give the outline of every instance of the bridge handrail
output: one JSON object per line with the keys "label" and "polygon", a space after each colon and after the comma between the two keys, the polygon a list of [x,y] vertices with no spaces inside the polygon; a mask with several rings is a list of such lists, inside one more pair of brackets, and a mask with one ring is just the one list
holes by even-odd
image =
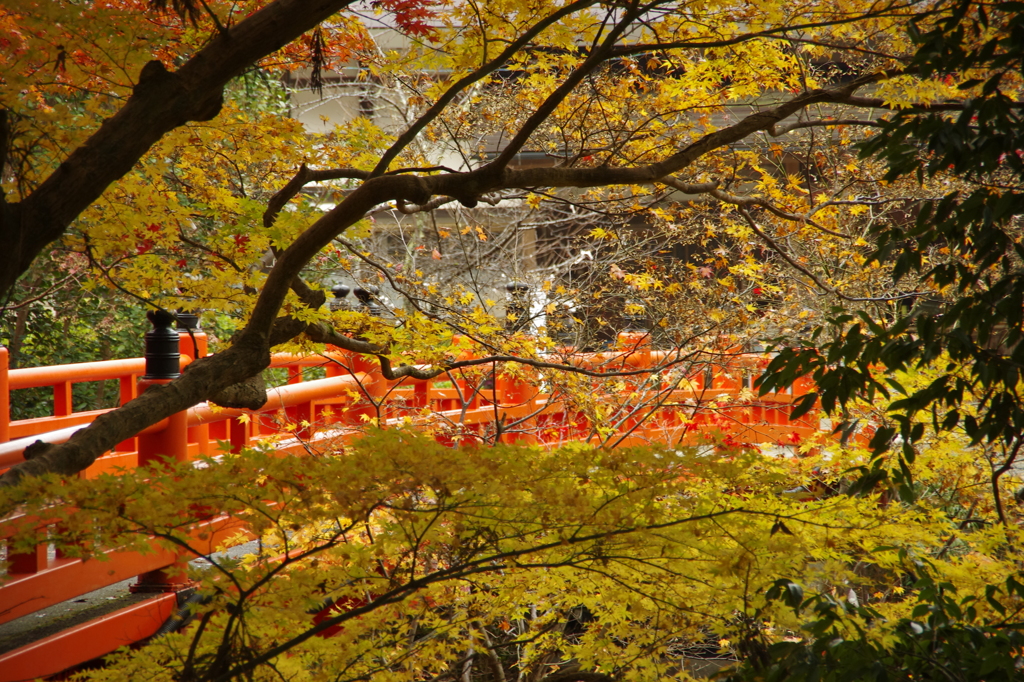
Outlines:
{"label": "bridge handrail", "polygon": [[[268,412],[295,406],[314,401],[338,398],[339,389],[344,386],[355,388],[368,377],[364,372],[353,375],[348,375],[305,381],[273,388],[267,390],[268,401],[258,412]],[[188,426],[193,426],[247,414],[254,412],[244,408],[222,408],[204,402],[189,409]]]}
{"label": "bridge handrail", "polygon": [[[68,382],[96,381],[122,378],[128,376],[145,374],[145,358],[128,358],[53,366],[20,368],[8,370],[8,385],[11,390],[57,385]],[[187,363],[187,359],[183,359],[183,366]]]}
{"label": "bridge handrail", "polygon": [[[290,369],[289,385],[268,391],[269,402],[260,412],[290,407],[314,400],[324,400],[337,396],[337,382],[354,383],[356,388],[371,377],[359,372],[356,378],[347,373],[325,379],[303,381],[300,370],[305,367],[339,367],[345,365],[350,356],[346,352],[330,351],[321,355],[273,354],[270,367]],[[137,379],[145,370],[145,358],[131,358],[48,367],[22,368],[8,370],[8,390],[114,379]],[[640,369],[644,366],[655,368],[667,362],[687,359],[677,351],[652,350],[637,334],[638,341],[613,350],[571,354],[566,359],[572,365],[592,368],[611,364]],[[58,444],[108,409],[59,415],[87,419],[85,422],[0,443],[0,467],[10,466],[16,450],[38,440]],[[200,405],[190,410],[189,426],[240,416],[249,411]],[[732,371],[754,369],[763,354],[725,353]],[[10,427],[26,426],[37,419],[9,421]],[[192,360],[184,355],[181,360],[182,369]],[[157,424],[144,431],[150,433],[161,430]],[[701,370],[689,372],[699,379]],[[708,389],[700,379],[697,383],[704,390]],[[741,382],[730,380],[729,384]]]}
{"label": "bridge handrail", "polygon": [[[356,389],[368,376],[364,373],[354,374],[301,382],[268,389],[268,403],[257,412],[269,412],[319,400],[337,398],[342,389]],[[0,443],[0,468],[5,468],[24,461],[22,454],[26,448],[37,441],[55,444],[64,443],[77,431],[87,427],[89,422]],[[204,402],[188,410],[188,426],[196,426],[253,413],[250,409],[222,408]],[[168,427],[169,419],[164,419],[142,430],[139,435],[151,434],[162,431]],[[112,408],[98,413],[111,411],[117,408]]]}
{"label": "bridge handrail", "polygon": [[[0,470],[9,467],[24,461],[23,453],[26,448],[38,441],[49,444],[58,444],[67,442],[74,433],[89,426],[90,422],[80,424],[0,443]],[[162,431],[167,428],[169,420],[165,418],[140,431],[138,435],[146,435]],[[107,413],[117,408],[110,408]]]}

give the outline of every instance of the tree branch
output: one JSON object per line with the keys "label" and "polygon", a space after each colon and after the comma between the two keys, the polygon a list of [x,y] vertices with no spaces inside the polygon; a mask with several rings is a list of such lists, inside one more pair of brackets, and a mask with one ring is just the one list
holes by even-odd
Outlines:
{"label": "tree branch", "polygon": [[688,194],[707,194],[724,203],[745,207],[754,206],[759,206],[782,218],[793,222],[806,223],[825,233],[845,239],[854,239],[849,235],[843,234],[826,228],[805,215],[786,212],[760,197],[742,196],[729,193],[718,189],[718,180],[710,183],[694,184],[686,183],[674,178],[664,178],[662,183]]}
{"label": "tree branch", "polygon": [[303,163],[293,178],[280,190],[272,196],[263,215],[263,226],[268,228],[272,226],[283,207],[309,183],[340,179],[357,179],[364,180],[370,178],[370,173],[351,168],[316,170],[311,170]]}
{"label": "tree branch", "polygon": [[[914,10],[916,3],[907,2],[901,5],[896,4],[885,7],[885,11],[868,12],[828,21],[810,22],[799,24],[783,25],[755,32],[717,40],[690,40],[649,43],[636,43],[619,47],[615,52],[615,56],[628,56],[677,49],[708,49],[728,47],[759,39],[768,38],[796,42],[813,42],[791,37],[787,34],[853,23],[864,19],[901,16],[896,10]],[[924,12],[915,12],[914,16],[923,17],[934,13],[934,10]],[[880,53],[871,53],[890,58],[891,56]]]}
{"label": "tree branch", "polygon": [[850,97],[844,103],[864,108],[885,109],[903,111],[909,109],[921,111],[961,111],[965,108],[965,104],[960,102],[938,102],[926,104],[915,104],[908,107],[897,106],[887,103],[879,98],[855,97]]}
{"label": "tree branch", "polygon": [[65,277],[56,283],[46,289],[41,293],[23,300],[3,306],[4,310],[16,310],[32,304],[44,298],[53,292],[63,288],[69,282],[73,280],[77,281],[79,278],[79,274],[72,274]]}
{"label": "tree branch", "polygon": [[[440,207],[460,200],[459,198],[451,196],[438,196],[421,205],[413,205],[399,202],[396,206],[397,210],[402,213],[407,215],[411,215],[424,212],[428,212]],[[474,198],[495,207],[502,201],[502,197],[481,197]]]}
{"label": "tree branch", "polygon": [[826,284],[810,270],[801,265],[793,258],[774,240],[761,230],[745,208],[741,206],[739,211],[751,229],[759,238],[792,267],[812,280],[815,285],[822,290],[837,297],[850,302],[884,302],[920,296],[921,292],[906,293],[895,296],[871,297],[855,297],[849,296]]}
{"label": "tree branch", "polygon": [[795,130],[800,129],[814,127],[849,126],[858,126],[881,127],[883,122],[872,120],[850,119],[820,119],[809,121],[800,121],[785,125],[775,125],[768,129],[769,134],[773,137],[779,137]]}
{"label": "tree branch", "polygon": [[[754,133],[768,130],[786,118],[811,105],[825,102],[857,104],[852,94],[861,88],[890,76],[889,72],[879,72],[859,77],[839,86],[801,93],[782,103],[750,114],[734,124],[707,134],[658,162],[633,167],[616,167],[608,166],[573,168],[559,167],[542,167],[522,169],[505,169],[496,177],[490,170],[490,164],[474,171],[460,174],[448,174],[419,178],[423,189],[431,195],[444,194],[455,196],[465,195],[466,187],[471,187],[475,196],[504,189],[534,189],[540,187],[563,188],[573,187],[580,188],[616,185],[653,183],[681,170],[706,154],[739,141]],[[389,178],[375,178],[365,183],[364,187]],[[429,198],[417,203],[425,203]]]}
{"label": "tree branch", "polygon": [[[584,62],[575,68],[569,75],[541,104],[526,120],[515,135],[497,157],[485,166],[485,169],[504,169],[522,148],[537,128],[552,115],[556,109],[575,88],[585,78],[606,61],[613,52],[616,44],[637,17],[638,13],[634,8],[624,12],[622,17],[604,39],[601,45],[593,50]],[[481,193],[473,193],[474,197]]]}
{"label": "tree branch", "polygon": [[408,146],[431,121],[435,120],[462,91],[497,70],[547,28],[568,15],[596,4],[595,0],[578,0],[543,18],[526,31],[516,40],[512,42],[495,58],[457,81],[442,94],[429,109],[416,120],[391,146],[382,156],[372,173],[373,177],[385,173],[393,160]]}
{"label": "tree branch", "polygon": [[16,219],[9,219],[0,224],[0,241],[6,245],[0,256],[0,295],[7,293],[17,279],[48,244],[60,237],[75,218],[99,197],[110,184],[120,178],[166,133],[190,121],[210,120],[219,113],[223,86],[254,62],[290,42],[349,4],[352,0],[276,0],[213,38],[177,71],[169,73],[159,61],[151,61],[142,70],[134,91],[119,111],[109,118],[40,185],[17,205]]}
{"label": "tree branch", "polygon": [[[439,367],[425,368],[413,365],[401,365],[395,369],[386,354],[387,349],[340,333],[323,323],[308,326],[305,331],[307,337],[316,342],[330,344],[342,349],[359,353],[376,355],[380,361],[382,374],[387,379],[393,381],[408,377],[420,380],[429,380],[454,370],[491,364],[498,362],[519,364],[528,367],[580,374],[594,378],[628,377],[661,372],[683,362],[690,361],[702,351],[692,351],[685,354],[679,353],[656,367],[632,370],[610,371],[597,371],[566,362],[556,363],[509,355],[491,355],[484,357],[452,362]],[[617,359],[624,360],[630,356],[632,352],[626,351]]]}
{"label": "tree branch", "polygon": [[603,673],[580,671],[571,671],[555,673],[542,678],[539,682],[614,682],[614,677]]}

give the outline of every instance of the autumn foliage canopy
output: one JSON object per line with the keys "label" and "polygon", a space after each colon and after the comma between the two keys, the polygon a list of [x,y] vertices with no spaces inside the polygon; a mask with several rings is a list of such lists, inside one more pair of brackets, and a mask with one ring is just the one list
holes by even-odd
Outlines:
{"label": "autumn foliage canopy", "polygon": [[[193,624],[113,659],[94,679],[548,680],[686,679],[696,659],[727,658],[732,679],[904,679],[936,666],[951,679],[1012,679],[1019,663],[1022,586],[1016,467],[1024,421],[1020,368],[1024,360],[1021,111],[1024,15],[1022,3],[729,0],[435,2],[431,0],[19,1],[0,7],[0,274],[6,345],[29,362],[46,319],[85,320],[84,300],[108,312],[95,325],[114,331],[130,307],[201,313],[215,350],[167,386],[146,393],[3,475],[2,506],[61,514],[59,543],[86,556],[155,539],[184,548],[186,528],[211,507],[232,514],[263,539],[263,550],[238,560],[206,557]],[[257,385],[274,349],[321,354],[326,344],[370,357],[389,380],[510,373],[543,386],[596,424],[590,443],[551,452],[503,444],[499,431],[462,451],[368,420],[368,437],[347,451],[293,461],[258,449],[207,463],[87,481],[72,478],[109,449],[168,416],[203,402],[258,407],[265,398]],[[627,325],[674,354],[658,372],[660,382],[693,375],[742,350],[776,351],[749,397],[813,377],[817,388],[795,408],[825,424],[818,440],[786,444],[786,458],[744,442],[614,449],[612,415],[644,392],[637,380],[614,370],[582,372],[571,353],[606,348]],[[326,305],[340,282],[366,287],[373,305]],[[343,121],[305,114],[333,98],[349,104]],[[521,301],[507,299],[509,282],[530,291]]]}

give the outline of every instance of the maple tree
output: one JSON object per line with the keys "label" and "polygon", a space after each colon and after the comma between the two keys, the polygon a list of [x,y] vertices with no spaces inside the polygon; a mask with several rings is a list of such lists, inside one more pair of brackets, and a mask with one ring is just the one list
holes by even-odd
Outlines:
{"label": "maple tree", "polygon": [[[208,310],[235,321],[234,337],[165,388],[152,390],[7,474],[4,504],[69,503],[62,548],[84,553],[156,537],[183,548],[183,529],[209,505],[244,519],[285,555],[240,564],[209,557],[198,626],[121,657],[100,678],[224,679],[248,674],[321,678],[604,679],[683,676],[681,652],[696,642],[746,661],[738,676],[815,674],[822,653],[853,669],[874,654],[920,652],[920,631],[950,633],[951,651],[976,632],[1001,646],[1019,622],[1018,510],[1003,498],[1018,444],[1016,360],[990,347],[991,328],[974,338],[963,328],[985,311],[998,310],[1012,346],[1020,336],[1018,220],[1006,178],[1018,172],[1019,10],[1017,3],[817,3],[543,2],[471,3],[381,2],[375,7],[414,39],[404,51],[379,51],[347,3],[172,3],[185,17],[126,2],[27,4],[24,12],[0,10],[9,38],[3,97],[4,188],[5,290],[58,237],[61,248],[88,263],[96,291],[113,286],[167,310]],[[39,473],[72,474],[144,427],[260,374],[272,348],[291,343],[316,352],[325,343],[374,356],[390,378],[527,366],[593,416],[604,450],[538,451],[496,447],[452,453],[396,430],[357,444],[359,456],[292,462],[249,452],[203,470],[150,471],[131,478],[56,483]],[[620,375],[598,372],[613,390],[601,391],[567,364],[563,341],[597,346],[624,320],[643,326],[690,367],[747,339],[788,341],[761,385],[765,391],[813,371],[824,408],[844,418],[847,437],[865,422],[877,427],[873,453],[847,440],[793,460],[770,460],[746,448],[614,450],[616,411],[594,397],[640,393]],[[253,106],[222,92],[229,80],[253,65],[272,74],[325,51],[401,96],[401,124],[381,127],[368,115],[319,136],[303,130],[282,106]],[[481,265],[529,251],[535,303],[504,315]],[[387,287],[391,318],[323,306],[332,278],[342,271]],[[387,216],[407,216],[413,227],[397,241],[374,227]],[[823,478],[834,494],[823,499],[795,499],[786,490],[819,487]],[[984,192],[938,202],[939,222],[921,207],[955,190]],[[848,470],[867,464],[869,474],[850,496]],[[955,312],[941,319],[923,304],[949,298]],[[516,242],[522,225],[545,241],[541,249]],[[543,327],[517,334],[523,317],[544,314]],[[947,583],[975,610],[954,613]],[[993,219],[974,223],[974,207],[1000,208]],[[309,623],[320,597],[338,606]],[[452,212],[454,228],[430,222],[440,209]],[[891,402],[886,387],[914,398]]]}
{"label": "maple tree", "polygon": [[[874,435],[875,461],[864,480],[868,484],[886,477],[884,460],[892,455],[907,464],[915,459],[915,444],[926,432],[918,412],[929,411],[933,430],[965,429],[973,441],[1003,448],[1002,460],[993,466],[993,485],[999,505],[998,479],[1012,468],[1020,450],[1023,421],[1019,384],[1019,366],[1022,359],[1021,273],[1022,151],[1018,125],[1021,115],[1019,71],[1024,55],[1017,40],[1023,27],[1016,2],[988,6],[957,2],[948,18],[911,27],[917,48],[910,69],[925,77],[941,77],[964,93],[962,99],[933,108],[911,105],[884,122],[878,135],[863,143],[863,153],[876,155],[886,162],[886,182],[915,181],[929,191],[915,207],[915,219],[874,227],[869,263],[891,262],[893,284],[911,290],[918,304],[885,317],[873,317],[848,305],[815,329],[804,349],[785,350],[775,362],[765,390],[792,376],[814,372],[823,400],[837,411],[856,394],[870,400],[891,390],[901,395],[896,416]],[[888,378],[893,370],[943,367],[930,384],[909,390]],[[909,490],[909,470],[895,477]],[[899,448],[889,447],[898,435]]]}
{"label": "maple tree", "polygon": [[[136,650],[124,649],[84,677],[101,681],[133,678],[194,680],[259,679],[510,679],[517,676],[541,680],[683,679],[708,657],[749,662],[772,660],[776,641],[802,632],[790,605],[814,594],[841,612],[815,626],[825,642],[865,632],[864,646],[892,652],[907,623],[922,620],[915,610],[930,599],[914,575],[957,586],[958,597],[975,599],[973,615],[1001,634],[1019,623],[1019,588],[1006,580],[1017,560],[1001,551],[1019,540],[1019,527],[986,526],[986,491],[975,484],[986,464],[951,441],[934,443],[921,455],[934,487],[914,505],[887,503],[879,495],[809,498],[785,492],[789,486],[830,480],[864,453],[835,449],[805,458],[771,459],[750,448],[704,449],[693,447],[595,450],[584,445],[547,451],[504,445],[463,449],[456,458],[449,447],[401,429],[366,436],[337,457],[288,458],[252,451],[207,461],[208,466],[174,465],[87,481],[32,478],[4,491],[5,502],[43,510],[58,524],[51,540],[69,555],[101,560],[106,547],[144,550],[152,540],[195,557],[189,527],[215,508],[232,514],[239,526],[262,536],[260,550],[241,559],[209,552],[189,571],[203,600],[191,600],[192,622]],[[873,663],[854,655],[852,668]],[[31,533],[13,539],[31,545]],[[846,650],[829,654],[845,662]]]}
{"label": "maple tree", "polygon": [[[757,292],[790,304],[785,312],[800,317],[799,287],[873,289],[880,279],[859,274],[861,253],[836,226],[869,207],[857,199],[861,182],[875,186],[845,149],[848,137],[864,127],[823,105],[876,109],[959,92],[940,81],[894,76],[909,41],[897,27],[914,8],[897,3],[861,7],[836,3],[807,16],[782,7],[719,8],[723,21],[707,28],[685,7],[665,2],[610,5],[583,2],[490,9],[486,22],[467,4],[435,13],[428,4],[409,2],[378,6],[419,41],[401,55],[359,53],[366,32],[329,2],[296,13],[284,2],[267,3],[249,16],[236,4],[197,9],[192,22],[146,13],[147,36],[104,32],[129,42],[92,51],[118,55],[123,81],[113,97],[91,96],[111,79],[109,65],[84,52],[69,52],[63,22],[81,21],[77,7],[55,3],[20,14],[4,13],[8,25],[28,24],[6,92],[37,92],[37,104],[5,103],[9,184],[15,194],[4,203],[4,229],[12,231],[5,289],[45,244],[60,236],[106,280],[167,309],[219,308],[241,320],[230,346],[201,361],[165,390],[151,391],[7,475],[49,470],[73,473],[140,428],[255,376],[268,364],[270,348],[300,336],[387,358],[391,377],[419,370],[397,367],[410,354],[444,372],[443,346],[430,335],[452,333],[450,321],[415,309],[397,326],[369,325],[359,340],[338,332],[339,322],[323,312],[323,272],[340,236],[392,201],[400,211],[423,211],[457,201],[467,207],[519,194],[525,206],[543,208],[545,195],[577,204],[643,217],[666,233],[678,232],[708,254],[691,275],[670,274],[651,259],[610,263],[608,282],[627,314],[643,312],[655,325],[696,316],[658,308],[714,288],[724,305],[709,314],[712,324],[676,330],[677,342],[720,331],[725,318],[743,326],[756,317]],[[305,135],[286,117],[269,112],[253,116],[221,101],[227,80],[263,58],[270,68],[289,59],[264,54],[333,15],[325,26],[342,59],[364,58],[381,80],[422,73],[406,126],[387,133],[363,119],[321,141]],[[494,357],[531,358],[500,335],[475,292],[455,292]],[[786,172],[784,162],[795,151],[755,144],[760,136],[782,136],[782,126],[808,132],[797,163],[804,177]],[[493,155],[478,162],[457,131],[470,126],[504,141]],[[335,207],[322,216],[303,186],[344,179]],[[131,4],[90,5],[96,29],[144,9]],[[598,228],[590,235],[599,253],[622,242],[621,230]],[[470,163],[464,170],[438,166],[435,149],[453,149]],[[528,148],[558,161],[531,169],[512,162]],[[772,250],[794,270],[766,267]],[[679,203],[680,193],[721,203]],[[865,52],[856,42],[865,34],[879,44]],[[743,116],[714,118],[741,103]],[[414,272],[398,285],[419,286]],[[813,271],[831,270],[831,285]],[[565,299],[595,292],[566,290]],[[823,141],[819,127],[839,135]],[[857,94],[870,85],[874,98]]]}

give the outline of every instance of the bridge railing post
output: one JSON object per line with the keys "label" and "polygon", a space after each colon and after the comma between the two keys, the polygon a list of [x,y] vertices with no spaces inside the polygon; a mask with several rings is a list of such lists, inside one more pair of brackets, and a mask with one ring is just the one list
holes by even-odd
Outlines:
{"label": "bridge railing post", "polygon": [[539,442],[536,418],[527,416],[535,409],[534,404],[539,390],[530,383],[501,369],[497,374],[495,381],[495,393],[502,412],[505,417],[503,424],[509,425],[522,419],[520,423],[515,425],[512,432],[503,434],[501,440],[506,443],[518,442],[524,444],[530,444]]}
{"label": "bridge railing post", "polygon": [[356,352],[347,352],[347,365],[351,374],[359,378],[359,388],[363,398],[354,404],[350,403],[342,421],[354,427],[363,427],[373,420],[379,420],[378,426],[382,426],[388,417],[386,407],[383,402],[388,390],[388,383],[380,369],[379,362],[374,358],[370,359]]}
{"label": "bridge railing post", "polygon": [[[138,378],[133,375],[122,376],[119,380],[119,404],[123,405],[138,397]],[[138,452],[138,443],[136,437],[132,437],[118,444],[114,449],[115,452]]]}
{"label": "bridge railing post", "polygon": [[[170,327],[175,320],[174,316],[162,311],[151,311],[147,316],[154,328],[145,334],[146,374],[138,380],[138,389],[140,395],[154,386],[167,384],[180,376],[180,356],[179,333]],[[164,430],[139,436],[139,467],[158,461],[161,456],[180,461],[188,461],[188,435],[187,410],[169,416],[167,426]]]}
{"label": "bridge railing post", "polygon": [[[176,326],[179,337],[179,352],[183,349],[187,350],[184,354],[190,356],[193,361],[205,357],[208,352],[208,339],[206,333],[200,328],[200,319],[198,315],[190,312],[177,311],[176,320]],[[207,456],[211,455],[209,432],[210,428],[208,424],[199,424],[187,429],[187,442],[193,442],[197,444],[197,448],[199,456]]]}
{"label": "bridge railing post", "polygon": [[[538,390],[530,383],[500,367],[494,371],[492,392],[482,396],[497,403],[503,419],[502,424],[507,426],[521,419],[525,419],[514,426],[511,433],[502,433],[501,442],[538,443],[537,418],[527,418],[528,414],[533,411]],[[514,281],[504,285],[507,293],[504,326],[508,332],[528,332],[530,323],[531,295],[531,287],[526,283]]]}
{"label": "bridge railing post", "polygon": [[[626,353],[622,363],[623,370],[630,371],[635,370],[650,369],[652,362],[650,333],[641,329],[634,315],[630,330],[617,334],[617,346]],[[623,407],[634,411],[632,415],[623,421],[620,430],[624,433],[629,433],[644,425],[643,423],[654,418],[645,412],[640,416],[635,412],[646,401],[642,396],[623,403]],[[640,389],[649,375],[642,374],[624,378],[624,384],[631,393]],[[660,390],[660,386],[646,390]]]}
{"label": "bridge railing post", "polygon": [[[480,381],[468,377],[465,370],[460,369],[450,373],[453,385],[456,389],[459,402],[458,408],[464,410],[471,410],[479,406],[481,397],[478,388]],[[465,339],[460,335],[456,335],[451,338],[453,346],[462,348],[455,357],[457,362],[471,362],[479,357],[472,346],[464,346]]]}
{"label": "bridge railing post", "polygon": [[7,558],[8,565],[7,572],[10,577],[15,577],[19,575],[33,574],[47,569],[49,565],[49,543],[44,542],[37,544],[30,552],[15,553],[9,552]]}
{"label": "bridge railing post", "polygon": [[[156,386],[167,384],[180,376],[180,333],[170,327],[175,321],[175,316],[163,311],[150,311],[147,316],[154,328],[145,334],[145,347],[146,373],[138,380],[138,390],[140,395]],[[158,463],[162,457],[181,462],[188,461],[188,414],[186,410],[169,416],[167,427],[161,431],[139,436],[139,467]],[[174,563],[166,567],[140,575],[130,590],[137,593],[160,592],[177,592],[190,586],[187,576],[187,559],[185,553],[179,553]]]}
{"label": "bridge railing post", "polygon": [[[289,428],[294,437],[304,440],[312,439],[317,431],[315,401],[311,400],[288,406],[284,410],[285,417]],[[301,363],[288,367],[289,375],[287,383],[291,385],[302,383],[304,379],[304,372],[309,365]]]}
{"label": "bridge railing post", "polygon": [[9,353],[6,347],[0,346],[0,442],[6,442],[10,440],[10,398],[9,369]]}
{"label": "bridge railing post", "polygon": [[[376,420],[378,426],[383,427],[388,417],[387,407],[384,402],[389,386],[380,369],[379,361],[355,352],[345,352],[346,364],[352,376],[365,375],[359,379],[359,387],[362,394],[361,404],[350,404],[342,421],[357,428]],[[371,316],[380,317],[385,310],[378,301],[379,288],[367,283],[352,290],[361,310]]]}
{"label": "bridge railing post", "polygon": [[231,453],[236,454],[250,446],[253,434],[253,420],[234,417],[229,420],[228,435],[228,440],[231,445]]}
{"label": "bridge railing post", "polygon": [[71,381],[64,381],[53,385],[53,416],[67,416],[73,414],[73,394]]}

